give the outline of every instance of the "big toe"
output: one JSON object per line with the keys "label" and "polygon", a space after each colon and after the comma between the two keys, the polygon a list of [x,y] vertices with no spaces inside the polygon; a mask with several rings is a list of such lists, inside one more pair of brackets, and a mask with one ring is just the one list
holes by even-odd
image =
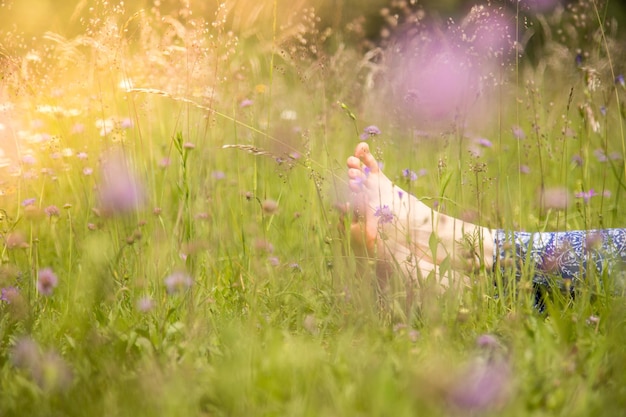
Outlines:
{"label": "big toe", "polygon": [[357,145],[355,152],[355,156],[373,173],[377,173],[379,171],[379,167],[377,161],[371,153],[368,144],[364,142],[362,142]]}

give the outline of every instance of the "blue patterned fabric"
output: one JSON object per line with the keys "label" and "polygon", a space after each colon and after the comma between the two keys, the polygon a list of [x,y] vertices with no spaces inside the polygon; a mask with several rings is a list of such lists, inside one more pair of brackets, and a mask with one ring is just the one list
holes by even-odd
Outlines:
{"label": "blue patterned fabric", "polygon": [[494,268],[499,267],[504,274],[507,269],[515,268],[515,274],[519,278],[522,272],[531,272],[533,276],[533,283],[540,285],[558,285],[562,289],[567,282],[574,284],[579,280],[584,279],[592,267],[599,275],[606,274],[620,273],[626,270],[626,229],[614,229],[586,230],[559,232],[513,232],[500,229],[496,231],[494,250]]}

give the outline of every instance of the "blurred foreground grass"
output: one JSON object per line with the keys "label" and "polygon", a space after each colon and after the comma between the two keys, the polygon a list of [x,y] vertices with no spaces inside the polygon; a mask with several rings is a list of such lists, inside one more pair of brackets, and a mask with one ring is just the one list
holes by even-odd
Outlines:
{"label": "blurred foreground grass", "polygon": [[[454,117],[438,120],[430,113],[411,113],[412,92],[403,90],[404,75],[393,71],[395,49],[363,51],[357,21],[331,31],[322,26],[314,10],[298,3],[275,14],[271,3],[229,2],[215,10],[192,13],[192,8],[149,8],[132,15],[123,6],[100,3],[86,16],[76,37],[47,33],[32,41],[20,37],[19,25],[3,32],[0,96],[0,289],[0,415],[341,415],[622,415],[626,405],[625,307],[616,276],[581,284],[575,300],[555,295],[544,316],[533,310],[533,291],[524,279],[514,291],[498,292],[489,273],[476,274],[471,291],[418,292],[395,276],[382,292],[373,272],[359,276],[336,204],[347,200],[344,164],[366,126],[376,124],[382,133],[369,139],[387,174],[439,209],[493,227],[533,230],[625,226],[626,218],[619,208],[624,181],[623,85],[618,39],[601,38],[601,27],[588,12],[585,29],[594,36],[584,37],[576,12],[546,14],[547,30],[580,29],[580,38],[552,39],[537,66],[495,52],[495,74],[480,77],[490,91],[469,105],[481,115],[454,111]],[[416,182],[402,174],[405,168],[417,174]],[[420,61],[406,73],[430,64]]]}

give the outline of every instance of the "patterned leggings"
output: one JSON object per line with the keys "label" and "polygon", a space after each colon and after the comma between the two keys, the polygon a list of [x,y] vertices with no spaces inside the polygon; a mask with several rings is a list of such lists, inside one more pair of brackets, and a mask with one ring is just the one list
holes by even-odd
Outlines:
{"label": "patterned leggings", "polygon": [[561,289],[587,277],[592,267],[600,278],[605,274],[609,277],[621,278],[626,271],[626,229],[610,229],[557,232],[543,232],[537,233],[504,231],[496,230],[494,252],[494,268],[499,268],[504,273],[514,267],[516,276],[520,277],[522,272],[529,272],[533,274],[533,283],[542,286],[558,285]]}

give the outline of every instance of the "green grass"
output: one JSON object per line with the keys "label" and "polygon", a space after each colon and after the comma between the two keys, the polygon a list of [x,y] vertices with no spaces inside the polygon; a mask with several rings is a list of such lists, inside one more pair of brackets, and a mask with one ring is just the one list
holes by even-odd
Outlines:
{"label": "green grass", "polygon": [[[360,274],[345,235],[346,221],[334,207],[347,199],[345,160],[353,152],[363,128],[374,123],[383,133],[369,141],[390,177],[430,204],[493,228],[549,230],[626,226],[626,214],[620,209],[624,187],[624,87],[614,81],[620,70],[618,38],[598,22],[604,12],[585,1],[589,27],[569,26],[574,11],[549,21],[550,31],[568,27],[570,39],[550,38],[535,63],[500,57],[499,83],[490,85],[482,118],[446,123],[425,133],[408,123],[402,105],[391,105],[399,88],[385,63],[395,62],[391,54],[380,60],[365,55],[352,26],[340,26],[327,33],[312,11],[291,16],[273,2],[257,10],[244,0],[221,21],[204,9],[204,20],[181,7],[164,20],[153,8],[137,14],[100,4],[77,37],[40,36],[32,45],[22,44],[18,27],[0,42],[0,103],[12,103],[0,113],[0,147],[10,162],[0,168],[0,286],[6,299],[0,302],[0,416],[308,415],[312,416],[403,415],[616,416],[626,410],[626,310],[619,276],[593,277],[578,286],[575,300],[555,293],[543,315],[535,310],[528,275],[517,281],[487,272],[478,273],[469,292],[416,293],[398,275],[381,291],[373,270]],[[458,403],[463,396],[478,401],[472,387],[480,385],[483,393],[495,385],[506,388],[475,409]],[[59,278],[49,297],[38,290],[38,273],[49,266]],[[545,203],[552,193],[539,190],[565,190],[569,204],[559,207]],[[102,202],[100,191],[121,185],[138,187]],[[406,183],[401,170],[426,171],[416,182]],[[576,67],[574,44],[586,51],[584,65]],[[597,194],[586,202],[574,194],[594,189]],[[476,136],[492,141],[474,154]],[[166,277],[183,277],[178,287],[168,288]],[[111,118],[114,124],[101,135],[102,120]],[[515,139],[514,125],[525,131],[525,139]],[[596,90],[589,86],[590,75],[602,81]],[[116,198],[131,206],[128,210],[115,205]],[[595,132],[591,115],[600,123]]]}

